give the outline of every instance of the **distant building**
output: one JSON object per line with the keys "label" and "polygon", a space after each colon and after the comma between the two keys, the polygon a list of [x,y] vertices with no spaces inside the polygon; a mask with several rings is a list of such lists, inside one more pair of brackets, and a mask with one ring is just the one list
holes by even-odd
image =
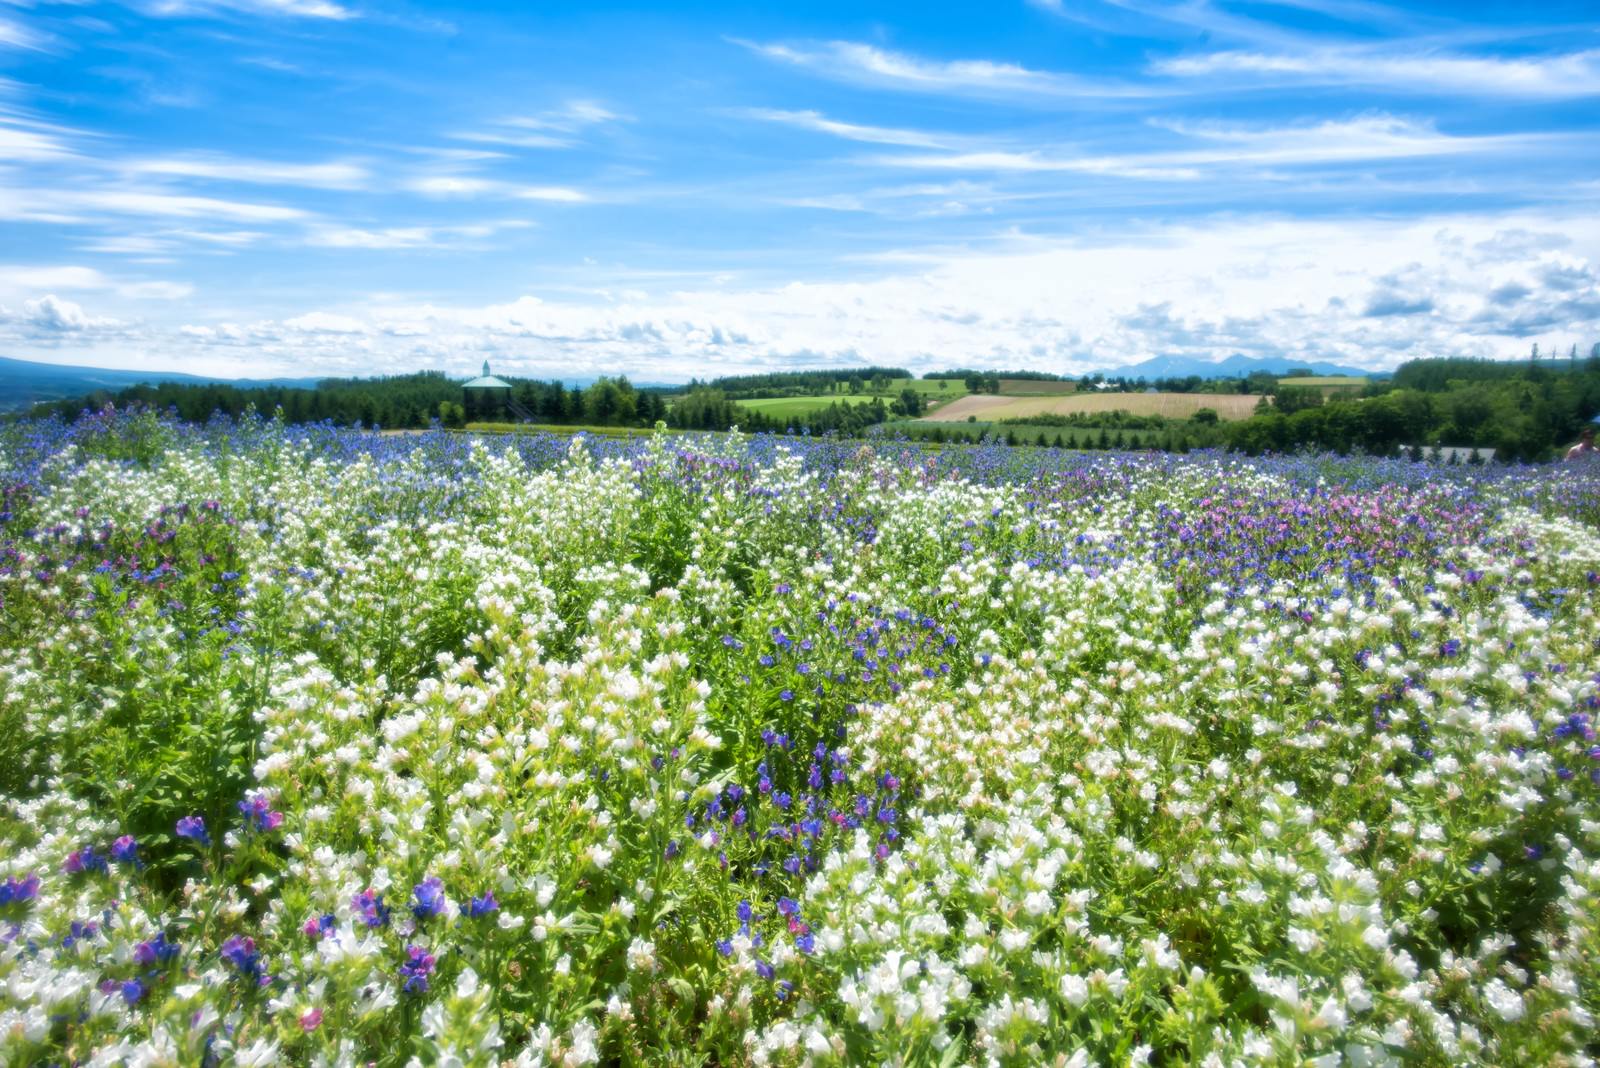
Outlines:
{"label": "distant building", "polygon": [[510,409],[512,401],[512,384],[491,375],[489,362],[486,358],[483,364],[481,376],[463,384],[463,404],[468,420],[504,419]]}

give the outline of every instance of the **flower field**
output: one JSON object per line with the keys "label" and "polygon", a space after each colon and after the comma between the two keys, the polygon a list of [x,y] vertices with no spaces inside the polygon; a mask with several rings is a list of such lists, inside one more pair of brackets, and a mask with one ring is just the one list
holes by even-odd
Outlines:
{"label": "flower field", "polygon": [[1600,475],[1560,468],[1440,468],[1377,460],[1116,456],[724,435],[620,440],[376,435],[248,421],[195,427],[110,412],[75,424],[15,423],[0,430],[0,1064],[414,1064],[1581,1065],[1600,1057]]}

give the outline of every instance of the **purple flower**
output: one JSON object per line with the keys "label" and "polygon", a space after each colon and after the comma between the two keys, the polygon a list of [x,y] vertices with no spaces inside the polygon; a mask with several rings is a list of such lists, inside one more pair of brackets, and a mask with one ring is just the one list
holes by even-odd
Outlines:
{"label": "purple flower", "polygon": [[132,835],[123,835],[115,840],[110,847],[110,856],[113,861],[123,864],[138,864],[138,844]]}
{"label": "purple flower", "polygon": [[498,910],[499,906],[492,891],[486,891],[483,895],[470,898],[468,905],[468,915],[473,918],[477,918],[488,915]]}
{"label": "purple flower", "polygon": [[785,917],[790,917],[798,915],[799,911],[799,907],[796,901],[788,897],[779,897],[777,904],[777,910],[779,914]]}
{"label": "purple flower", "polygon": [[437,916],[444,911],[447,903],[442,887],[442,880],[435,876],[430,876],[414,887],[414,901],[410,909],[418,919],[425,919]]}
{"label": "purple flower", "polygon": [[436,959],[421,946],[409,945],[406,950],[407,958],[400,966],[400,973],[405,979],[403,989],[408,993],[420,994],[428,991],[428,977],[434,970]]}
{"label": "purple flower", "polygon": [[120,992],[125,1002],[130,1006],[135,1004],[141,1000],[145,992],[145,986],[136,978],[124,981],[120,986]]}
{"label": "purple flower", "polygon": [[221,958],[231,966],[243,977],[258,980],[262,977],[261,958],[253,938],[236,935],[228,939],[223,945],[220,951]]}
{"label": "purple flower", "polygon": [[270,810],[270,802],[266,794],[258,791],[251,794],[238,803],[238,809],[244,815],[247,829],[251,829],[257,832],[267,832],[278,829],[283,823],[283,813]]}
{"label": "purple flower", "polygon": [[87,846],[68,855],[63,865],[63,872],[68,875],[97,871],[107,871],[107,860],[98,854],[92,846]]}
{"label": "purple flower", "polygon": [[0,887],[0,906],[31,901],[37,896],[40,885],[38,874],[30,873],[20,879],[13,877],[8,877],[4,885]]}
{"label": "purple flower", "polygon": [[366,924],[370,928],[386,926],[389,921],[390,911],[375,890],[370,888],[352,897],[351,908]]}
{"label": "purple flower", "polygon": [[176,833],[178,837],[192,839],[202,846],[210,845],[210,840],[203,817],[196,815],[180,818],[176,824]]}
{"label": "purple flower", "polygon": [[762,979],[771,980],[774,976],[774,969],[769,963],[758,958],[755,963],[755,967],[758,974]]}
{"label": "purple flower", "polygon": [[134,960],[139,964],[146,967],[164,964],[176,957],[180,950],[178,944],[168,941],[164,932],[158,932],[154,939],[141,942],[136,945],[133,952]]}
{"label": "purple flower", "polygon": [[333,913],[327,913],[320,916],[308,919],[301,929],[310,938],[315,939],[332,935],[337,931],[337,919]]}

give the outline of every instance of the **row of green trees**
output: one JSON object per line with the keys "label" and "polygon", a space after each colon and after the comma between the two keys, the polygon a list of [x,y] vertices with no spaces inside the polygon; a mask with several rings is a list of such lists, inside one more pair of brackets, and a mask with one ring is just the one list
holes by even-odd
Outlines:
{"label": "row of green trees", "polygon": [[1250,419],[1217,427],[1216,442],[1250,453],[1304,449],[1359,450],[1391,456],[1402,446],[1466,446],[1494,448],[1499,459],[1544,460],[1572,441],[1600,408],[1600,354],[1585,360],[1507,363],[1460,360],[1418,360],[1400,367],[1391,379],[1369,385],[1364,397],[1335,394],[1325,398],[1316,389],[1279,389],[1273,405],[1262,404]]}
{"label": "row of green trees", "polygon": [[[252,405],[260,412],[282,411],[288,423],[323,422],[393,429],[425,427],[436,418],[448,426],[460,426],[469,421],[497,421],[516,418],[504,392],[464,395],[460,383],[437,371],[409,375],[321,380],[314,388],[280,387],[238,387],[221,384],[166,383],[142,385],[36,406],[34,415],[57,413],[67,420],[111,402],[121,407],[138,404],[175,412],[183,419],[200,423],[216,413],[237,417]],[[601,378],[586,388],[566,387],[562,383],[511,379],[510,400],[540,423],[649,427],[667,416],[668,402],[662,391],[636,389],[625,377]]]}

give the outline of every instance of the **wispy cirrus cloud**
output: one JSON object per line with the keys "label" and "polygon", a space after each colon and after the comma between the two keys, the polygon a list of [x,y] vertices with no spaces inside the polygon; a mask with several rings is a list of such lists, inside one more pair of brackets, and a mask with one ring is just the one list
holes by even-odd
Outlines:
{"label": "wispy cirrus cloud", "polygon": [[1524,58],[1468,55],[1435,51],[1419,45],[1407,48],[1318,48],[1291,52],[1223,51],[1165,59],[1152,65],[1152,72],[1170,77],[1215,79],[1225,75],[1257,83],[1270,82],[1379,87],[1404,92],[1541,99],[1573,99],[1600,95],[1600,49]]}
{"label": "wispy cirrus cloud", "polygon": [[731,37],[730,41],[766,58],[837,80],[905,91],[993,96],[1057,98],[1078,96],[1135,97],[1151,95],[1161,90],[1131,84],[1083,79],[1068,74],[1033,69],[1014,63],[982,59],[937,60],[924,58],[856,42],[839,40],[796,44],[755,42]]}
{"label": "wispy cirrus cloud", "polygon": [[14,19],[0,18],[0,48],[10,48],[24,50],[45,51],[49,46],[48,38]]}
{"label": "wispy cirrus cloud", "polygon": [[349,162],[295,163],[259,160],[209,154],[128,160],[120,164],[120,169],[130,174],[242,183],[336,189],[357,189],[369,181],[371,173],[366,167]]}
{"label": "wispy cirrus cloud", "polygon": [[732,113],[739,116],[826,134],[847,140],[868,143],[927,148],[951,148],[970,140],[956,136],[915,130],[853,123],[832,119],[814,110],[785,110],[766,108],[735,109]]}
{"label": "wispy cirrus cloud", "polygon": [[25,188],[0,186],[0,219],[52,222],[91,222],[103,215],[135,217],[186,218],[262,223],[285,222],[308,218],[308,211],[283,205],[236,201],[214,197],[180,194],[156,190],[96,188],[88,189]]}
{"label": "wispy cirrus cloud", "polygon": [[427,175],[410,180],[405,186],[412,191],[434,197],[467,198],[491,197],[567,203],[579,203],[587,201],[591,198],[580,190],[563,186],[529,185],[496,179],[463,175]]}
{"label": "wispy cirrus cloud", "polygon": [[915,169],[1006,172],[1070,172],[1148,179],[1187,180],[1201,177],[1210,170],[1241,166],[1312,166],[1493,152],[1526,147],[1539,139],[1537,135],[1500,135],[1464,136],[1441,133],[1430,124],[1384,115],[1289,126],[1255,126],[1240,124],[1167,122],[1160,125],[1206,145],[1175,150],[1113,154],[1074,154],[1034,150],[993,150],[937,155],[875,156],[873,163]]}
{"label": "wispy cirrus cloud", "polygon": [[322,19],[341,21],[357,18],[359,13],[355,9],[327,0],[155,0],[142,6],[146,14],[165,17],[186,17],[200,15],[214,15],[220,12],[231,12],[272,16]]}
{"label": "wispy cirrus cloud", "polygon": [[527,228],[533,224],[525,220],[510,219],[473,224],[442,226],[427,225],[372,228],[348,226],[318,226],[307,231],[302,240],[308,246],[335,249],[395,250],[425,248],[435,249],[461,246],[485,239],[503,231]]}
{"label": "wispy cirrus cloud", "polygon": [[582,133],[591,128],[627,120],[625,116],[596,101],[579,99],[567,101],[558,107],[528,114],[505,116],[486,123],[479,128],[451,131],[446,135],[457,140],[511,147],[532,148],[568,148],[580,143]]}

